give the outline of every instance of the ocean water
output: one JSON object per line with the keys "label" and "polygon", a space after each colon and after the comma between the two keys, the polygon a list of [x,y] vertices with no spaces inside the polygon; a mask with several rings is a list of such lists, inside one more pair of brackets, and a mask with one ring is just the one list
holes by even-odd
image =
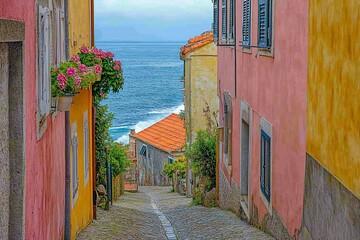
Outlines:
{"label": "ocean water", "polygon": [[184,95],[181,91],[183,84],[179,81],[183,75],[183,62],[179,58],[179,50],[183,43],[177,42],[163,42],[159,43],[147,42],[97,42],[95,46],[106,51],[112,51],[115,55],[115,59],[121,60],[125,82],[122,90],[118,93],[111,93],[108,98],[104,103],[109,105],[109,110],[114,113],[115,117],[113,121],[113,126],[110,130],[111,137],[116,141],[124,143],[128,143],[128,136],[130,129],[134,129],[138,132],[148,127],[172,113],[178,113],[184,108],[182,100]]}

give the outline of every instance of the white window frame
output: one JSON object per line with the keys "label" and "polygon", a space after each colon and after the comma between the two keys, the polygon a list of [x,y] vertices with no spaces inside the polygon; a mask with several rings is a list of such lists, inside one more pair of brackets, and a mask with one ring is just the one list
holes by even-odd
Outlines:
{"label": "white window frame", "polygon": [[[259,180],[259,188],[260,196],[270,215],[271,217],[272,215],[272,208],[273,190],[272,192],[273,187],[272,183],[273,183],[272,177],[272,173],[273,153],[273,147],[274,143],[273,132],[273,127],[268,121],[263,118],[260,119],[260,123],[259,140],[261,137],[261,130],[265,132],[271,139],[270,150],[270,201],[267,200],[261,189],[260,177]],[[260,155],[260,151],[259,149],[259,153]],[[260,160],[260,156],[259,154],[259,158]]]}
{"label": "white window frame", "polygon": [[78,123],[74,122],[71,127],[72,131],[71,138],[71,163],[72,167],[71,171],[71,179],[72,185],[71,183],[72,189],[72,207],[74,207],[76,202],[78,198],[79,186],[79,182],[78,163],[79,157],[78,150],[78,141],[77,128],[77,124]]}
{"label": "white window frame", "polygon": [[85,111],[83,114],[83,123],[84,141],[84,178],[85,176],[84,182],[85,182],[84,186],[86,186],[88,182],[90,173],[90,139],[89,126],[88,115],[88,111]]}
{"label": "white window frame", "polygon": [[[148,152],[148,148],[146,144],[143,144],[139,152],[139,155],[147,158]],[[145,153],[145,155],[140,153],[143,151],[141,150],[145,147],[146,148]]]}

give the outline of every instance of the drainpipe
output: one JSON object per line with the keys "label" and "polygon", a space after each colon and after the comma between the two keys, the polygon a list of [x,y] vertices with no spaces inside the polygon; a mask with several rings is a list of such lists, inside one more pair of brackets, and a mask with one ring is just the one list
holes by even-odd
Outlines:
{"label": "drainpipe", "polygon": [[[71,132],[70,127],[70,112],[66,110],[65,115],[65,212],[64,235],[64,240],[70,240],[71,236],[71,231],[70,212],[71,208],[70,207],[70,171],[70,136]],[[69,27],[68,4],[68,0],[64,0],[65,20],[66,27],[65,32],[65,48],[67,59],[69,55],[69,32],[68,25]]]}

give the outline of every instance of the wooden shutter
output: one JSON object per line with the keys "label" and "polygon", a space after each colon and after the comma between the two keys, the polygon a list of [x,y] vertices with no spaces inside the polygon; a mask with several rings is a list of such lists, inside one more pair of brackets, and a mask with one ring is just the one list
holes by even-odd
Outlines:
{"label": "wooden shutter", "polygon": [[60,53],[61,55],[60,60],[62,61],[66,61],[66,56],[65,41],[65,32],[66,28],[65,19],[65,14],[64,10],[61,9],[60,12],[60,36],[61,34],[60,43]]}
{"label": "wooden shutter", "polygon": [[242,26],[243,38],[243,46],[250,46],[251,32],[251,0],[244,0],[243,3],[243,22]]}
{"label": "wooden shutter", "polygon": [[227,0],[222,0],[222,40],[227,40]]}
{"label": "wooden shutter", "polygon": [[56,53],[55,64],[58,65],[61,61],[65,61],[66,60],[65,51],[65,21],[64,10],[60,9],[56,9],[55,14],[56,33],[55,42],[55,48],[56,48],[54,52]]}
{"label": "wooden shutter", "polygon": [[218,8],[218,4],[219,0],[214,0],[214,7],[213,12],[214,10],[213,17],[213,33],[215,42],[217,42],[218,38],[219,23],[218,14],[219,12]]}
{"label": "wooden shutter", "polygon": [[272,34],[271,25],[271,0],[259,0],[258,15],[258,47],[261,48],[270,48],[271,46],[271,32]]}
{"label": "wooden shutter", "polygon": [[72,182],[73,196],[74,198],[76,194],[78,189],[78,151],[78,142],[77,135],[75,134],[72,139]]}
{"label": "wooden shutter", "polygon": [[229,9],[230,7],[229,25],[229,37],[232,41],[234,38],[234,0],[230,0],[230,4]]}
{"label": "wooden shutter", "polygon": [[50,12],[48,8],[39,6],[39,13],[38,36],[38,92],[39,112],[41,116],[47,115],[50,111],[50,103],[51,95],[50,89],[51,85],[50,80],[50,69],[51,63],[50,54],[51,48],[50,50],[51,45],[50,24]]}
{"label": "wooden shutter", "polygon": [[86,118],[84,121],[84,155],[85,173],[85,179],[87,179],[89,172],[89,131],[88,122]]}
{"label": "wooden shutter", "polygon": [[270,192],[271,185],[270,180],[271,182],[271,175],[270,177],[271,171],[271,139],[262,129],[261,132],[261,155],[260,153],[261,159],[260,180],[261,186],[261,190],[268,201],[270,202],[271,190]]}

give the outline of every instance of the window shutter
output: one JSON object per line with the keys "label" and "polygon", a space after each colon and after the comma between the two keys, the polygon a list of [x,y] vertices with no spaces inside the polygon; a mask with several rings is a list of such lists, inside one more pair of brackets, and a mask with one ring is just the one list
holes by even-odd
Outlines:
{"label": "window shutter", "polygon": [[218,18],[218,1],[220,0],[214,0],[214,5],[213,22],[214,20],[213,25],[213,33],[215,42],[217,42],[218,38],[219,19]]}
{"label": "window shutter", "polygon": [[73,196],[74,198],[76,194],[78,189],[78,140],[76,134],[72,139],[72,182]]}
{"label": "window shutter", "polygon": [[60,43],[60,53],[61,55],[60,60],[62,61],[66,61],[66,57],[65,42],[65,27],[66,29],[65,20],[65,15],[64,10],[61,9],[60,12],[60,36],[61,34]]}
{"label": "window shutter", "polygon": [[271,186],[270,182],[271,180],[270,176],[271,172],[271,139],[262,129],[261,132],[261,140],[260,159],[261,157],[260,166],[260,182],[261,190],[268,201],[270,202],[270,198],[271,194],[270,190]]}
{"label": "window shutter", "polygon": [[85,172],[85,179],[86,179],[89,173],[89,133],[88,122],[86,119],[84,122],[84,154]]}
{"label": "window shutter", "polygon": [[234,38],[234,0],[230,0],[230,4],[229,9],[230,7],[229,25],[229,37],[232,41]]}
{"label": "window shutter", "polygon": [[243,23],[242,28],[243,34],[243,46],[250,46],[250,41],[251,35],[250,37],[251,31],[251,0],[244,0],[243,3]]}
{"label": "window shutter", "polygon": [[222,0],[222,40],[226,40],[227,38],[227,0]]}
{"label": "window shutter", "polygon": [[259,17],[258,22],[258,47],[261,48],[269,48],[271,45],[271,0],[259,0],[259,8],[258,13]]}
{"label": "window shutter", "polygon": [[50,31],[50,12],[48,8],[39,6],[39,12],[38,41],[38,46],[39,50],[38,55],[38,92],[39,112],[41,116],[44,116],[50,112],[50,103],[51,97],[50,86],[51,88],[50,79],[50,48],[51,44]]}

